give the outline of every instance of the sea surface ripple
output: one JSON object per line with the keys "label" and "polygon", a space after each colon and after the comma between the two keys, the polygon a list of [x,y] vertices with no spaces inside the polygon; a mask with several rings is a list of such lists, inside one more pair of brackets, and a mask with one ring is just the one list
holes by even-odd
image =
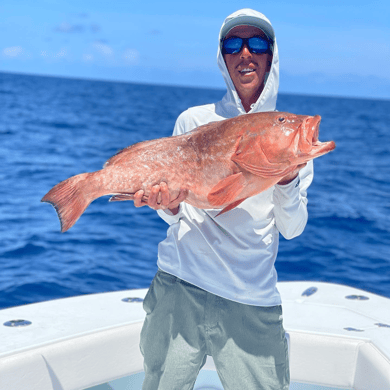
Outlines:
{"label": "sea surface ripple", "polygon": [[[104,162],[119,150],[136,142],[171,135],[177,115],[189,107],[213,102],[222,98],[225,91],[57,78],[0,73],[0,165],[0,308],[83,294],[148,287],[157,269],[156,262],[158,243],[166,237],[167,225],[148,207],[136,209],[131,202],[107,203],[108,197],[97,199],[69,232],[60,235],[60,226],[54,208],[39,201],[49,189],[60,181],[78,173],[99,170]],[[282,239],[276,266],[280,281],[295,280],[324,281],[352,286],[390,297],[390,140],[390,101],[304,96],[279,94],[277,110],[312,115],[321,115],[320,140],[335,140],[337,147],[335,151],[315,161],[315,178],[308,191],[309,220],[305,231],[300,237],[287,241]]]}

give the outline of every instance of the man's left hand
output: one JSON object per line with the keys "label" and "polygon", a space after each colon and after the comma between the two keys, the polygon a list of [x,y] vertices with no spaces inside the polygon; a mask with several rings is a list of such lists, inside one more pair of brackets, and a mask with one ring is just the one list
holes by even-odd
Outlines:
{"label": "man's left hand", "polygon": [[299,171],[308,164],[306,163],[305,163],[297,166],[294,171],[293,171],[281,179],[277,184],[282,185],[286,185],[293,181],[298,175]]}

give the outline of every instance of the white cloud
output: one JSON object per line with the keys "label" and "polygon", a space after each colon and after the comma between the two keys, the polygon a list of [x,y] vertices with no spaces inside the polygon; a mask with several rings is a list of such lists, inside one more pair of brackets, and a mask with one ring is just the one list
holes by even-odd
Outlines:
{"label": "white cloud", "polygon": [[63,48],[54,56],[57,58],[65,58],[67,55],[67,50],[64,48]]}
{"label": "white cloud", "polygon": [[101,41],[95,41],[93,44],[94,49],[104,56],[107,57],[111,57],[114,53],[113,49],[107,44]]}
{"label": "white cloud", "polygon": [[17,57],[23,54],[23,48],[20,46],[15,46],[11,47],[5,48],[3,50],[3,55],[5,55],[7,57]]}
{"label": "white cloud", "polygon": [[42,50],[39,52],[40,56],[45,58],[48,59],[63,59],[67,57],[68,55],[68,53],[66,49],[65,48],[61,48],[57,53],[46,50]]}

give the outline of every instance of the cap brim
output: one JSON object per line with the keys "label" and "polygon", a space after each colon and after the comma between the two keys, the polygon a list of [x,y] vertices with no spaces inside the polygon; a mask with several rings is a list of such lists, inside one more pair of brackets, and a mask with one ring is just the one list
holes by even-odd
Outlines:
{"label": "cap brim", "polygon": [[221,40],[229,33],[229,31],[235,27],[245,25],[256,27],[262,30],[269,39],[274,43],[275,37],[273,27],[266,21],[253,16],[244,15],[238,16],[227,22],[226,22],[221,31]]}

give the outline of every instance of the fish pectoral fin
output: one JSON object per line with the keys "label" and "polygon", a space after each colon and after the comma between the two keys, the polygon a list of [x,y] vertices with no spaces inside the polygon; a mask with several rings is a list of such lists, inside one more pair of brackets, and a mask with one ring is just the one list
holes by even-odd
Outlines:
{"label": "fish pectoral fin", "polygon": [[245,186],[246,180],[241,171],[239,173],[231,175],[220,181],[213,187],[207,197],[209,202],[213,206],[218,206],[234,202],[237,197],[241,193]]}
{"label": "fish pectoral fin", "polygon": [[248,198],[244,198],[239,200],[238,200],[232,203],[227,206],[216,215],[216,217],[217,217],[223,214],[228,211],[232,210],[233,209],[243,202],[243,201],[247,199]]}
{"label": "fish pectoral fin", "polygon": [[244,161],[239,162],[232,159],[235,162],[242,168],[255,175],[261,177],[266,178],[278,176],[284,176],[292,171],[292,167],[285,163],[277,164],[270,164],[262,166],[260,165],[256,166]]}

